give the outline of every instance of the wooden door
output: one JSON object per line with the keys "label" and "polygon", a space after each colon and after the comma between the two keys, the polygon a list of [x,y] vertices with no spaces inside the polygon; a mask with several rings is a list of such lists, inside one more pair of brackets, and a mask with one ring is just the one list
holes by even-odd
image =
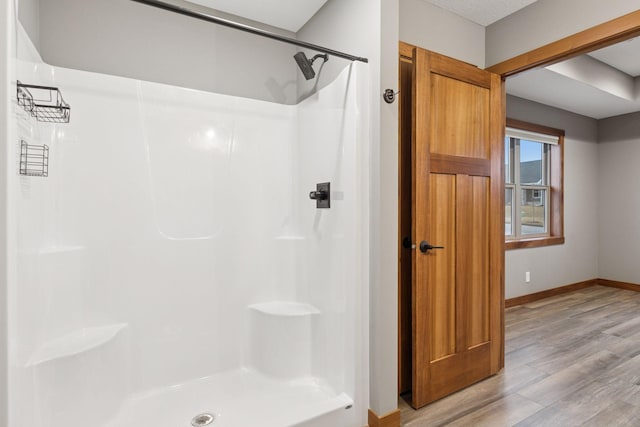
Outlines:
{"label": "wooden door", "polygon": [[412,208],[411,217],[412,241],[416,246],[412,251],[411,303],[412,407],[420,407],[497,373],[503,366],[504,339],[503,317],[504,211],[503,164],[504,159],[503,136],[504,132],[503,85],[499,76],[453,59],[415,47],[412,51],[413,65],[411,155],[412,171],[411,190]]}

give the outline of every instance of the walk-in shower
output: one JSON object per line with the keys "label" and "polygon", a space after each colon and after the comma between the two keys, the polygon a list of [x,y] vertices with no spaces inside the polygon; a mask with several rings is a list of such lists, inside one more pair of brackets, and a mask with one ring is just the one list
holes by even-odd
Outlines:
{"label": "walk-in shower", "polygon": [[[9,285],[10,381],[10,427],[152,427],[201,426],[224,427],[264,426],[349,427],[366,425],[368,360],[368,214],[369,142],[367,65],[350,61],[333,82],[294,106],[52,66],[24,56],[16,59],[12,70],[14,95],[9,165],[10,259],[13,268]],[[39,122],[17,101],[17,79],[24,83],[58,89],[73,112],[68,123]],[[47,175],[19,174],[22,141],[29,147],[47,145]],[[331,199],[329,209],[316,209],[317,202]]]}

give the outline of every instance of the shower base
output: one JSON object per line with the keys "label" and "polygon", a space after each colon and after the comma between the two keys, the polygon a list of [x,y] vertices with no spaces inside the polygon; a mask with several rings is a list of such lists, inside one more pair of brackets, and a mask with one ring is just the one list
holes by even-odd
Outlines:
{"label": "shower base", "polygon": [[214,414],[215,420],[208,426],[215,427],[245,427],[250,426],[273,427],[323,425],[315,422],[326,416],[339,417],[341,411],[350,410],[353,400],[344,393],[338,395],[329,387],[314,378],[307,378],[296,380],[279,380],[267,377],[255,371],[243,368],[233,371],[225,372],[190,382],[135,395],[126,401],[115,418],[106,423],[104,427],[127,427],[138,426],[161,427],[190,427],[192,418],[203,413]]}

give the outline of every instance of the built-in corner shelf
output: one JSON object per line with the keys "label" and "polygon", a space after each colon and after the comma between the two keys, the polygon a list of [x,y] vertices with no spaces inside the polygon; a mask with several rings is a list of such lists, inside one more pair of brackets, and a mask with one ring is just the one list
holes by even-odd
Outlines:
{"label": "built-in corner shelf", "polygon": [[43,364],[55,360],[80,354],[102,346],[115,339],[128,325],[124,323],[97,327],[85,328],[74,331],[68,334],[49,341],[42,345],[32,356],[26,364],[27,368]]}
{"label": "built-in corner shelf", "polygon": [[270,315],[279,316],[303,316],[315,314],[320,314],[320,310],[310,304],[285,301],[270,301],[272,302],[267,302],[249,305],[249,308],[258,312]]}
{"label": "built-in corner shelf", "polygon": [[250,363],[258,372],[271,377],[290,380],[307,377],[311,375],[313,337],[312,324],[317,321],[320,310],[310,304],[287,301],[271,301],[249,305],[250,313],[251,337],[250,341],[251,355]]}

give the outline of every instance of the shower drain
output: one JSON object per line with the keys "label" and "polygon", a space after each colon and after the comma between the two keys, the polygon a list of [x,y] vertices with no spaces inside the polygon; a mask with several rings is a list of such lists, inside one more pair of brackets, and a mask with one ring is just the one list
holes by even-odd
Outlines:
{"label": "shower drain", "polygon": [[207,426],[213,422],[215,418],[213,414],[207,413],[202,413],[192,418],[191,423],[192,426],[197,427]]}

